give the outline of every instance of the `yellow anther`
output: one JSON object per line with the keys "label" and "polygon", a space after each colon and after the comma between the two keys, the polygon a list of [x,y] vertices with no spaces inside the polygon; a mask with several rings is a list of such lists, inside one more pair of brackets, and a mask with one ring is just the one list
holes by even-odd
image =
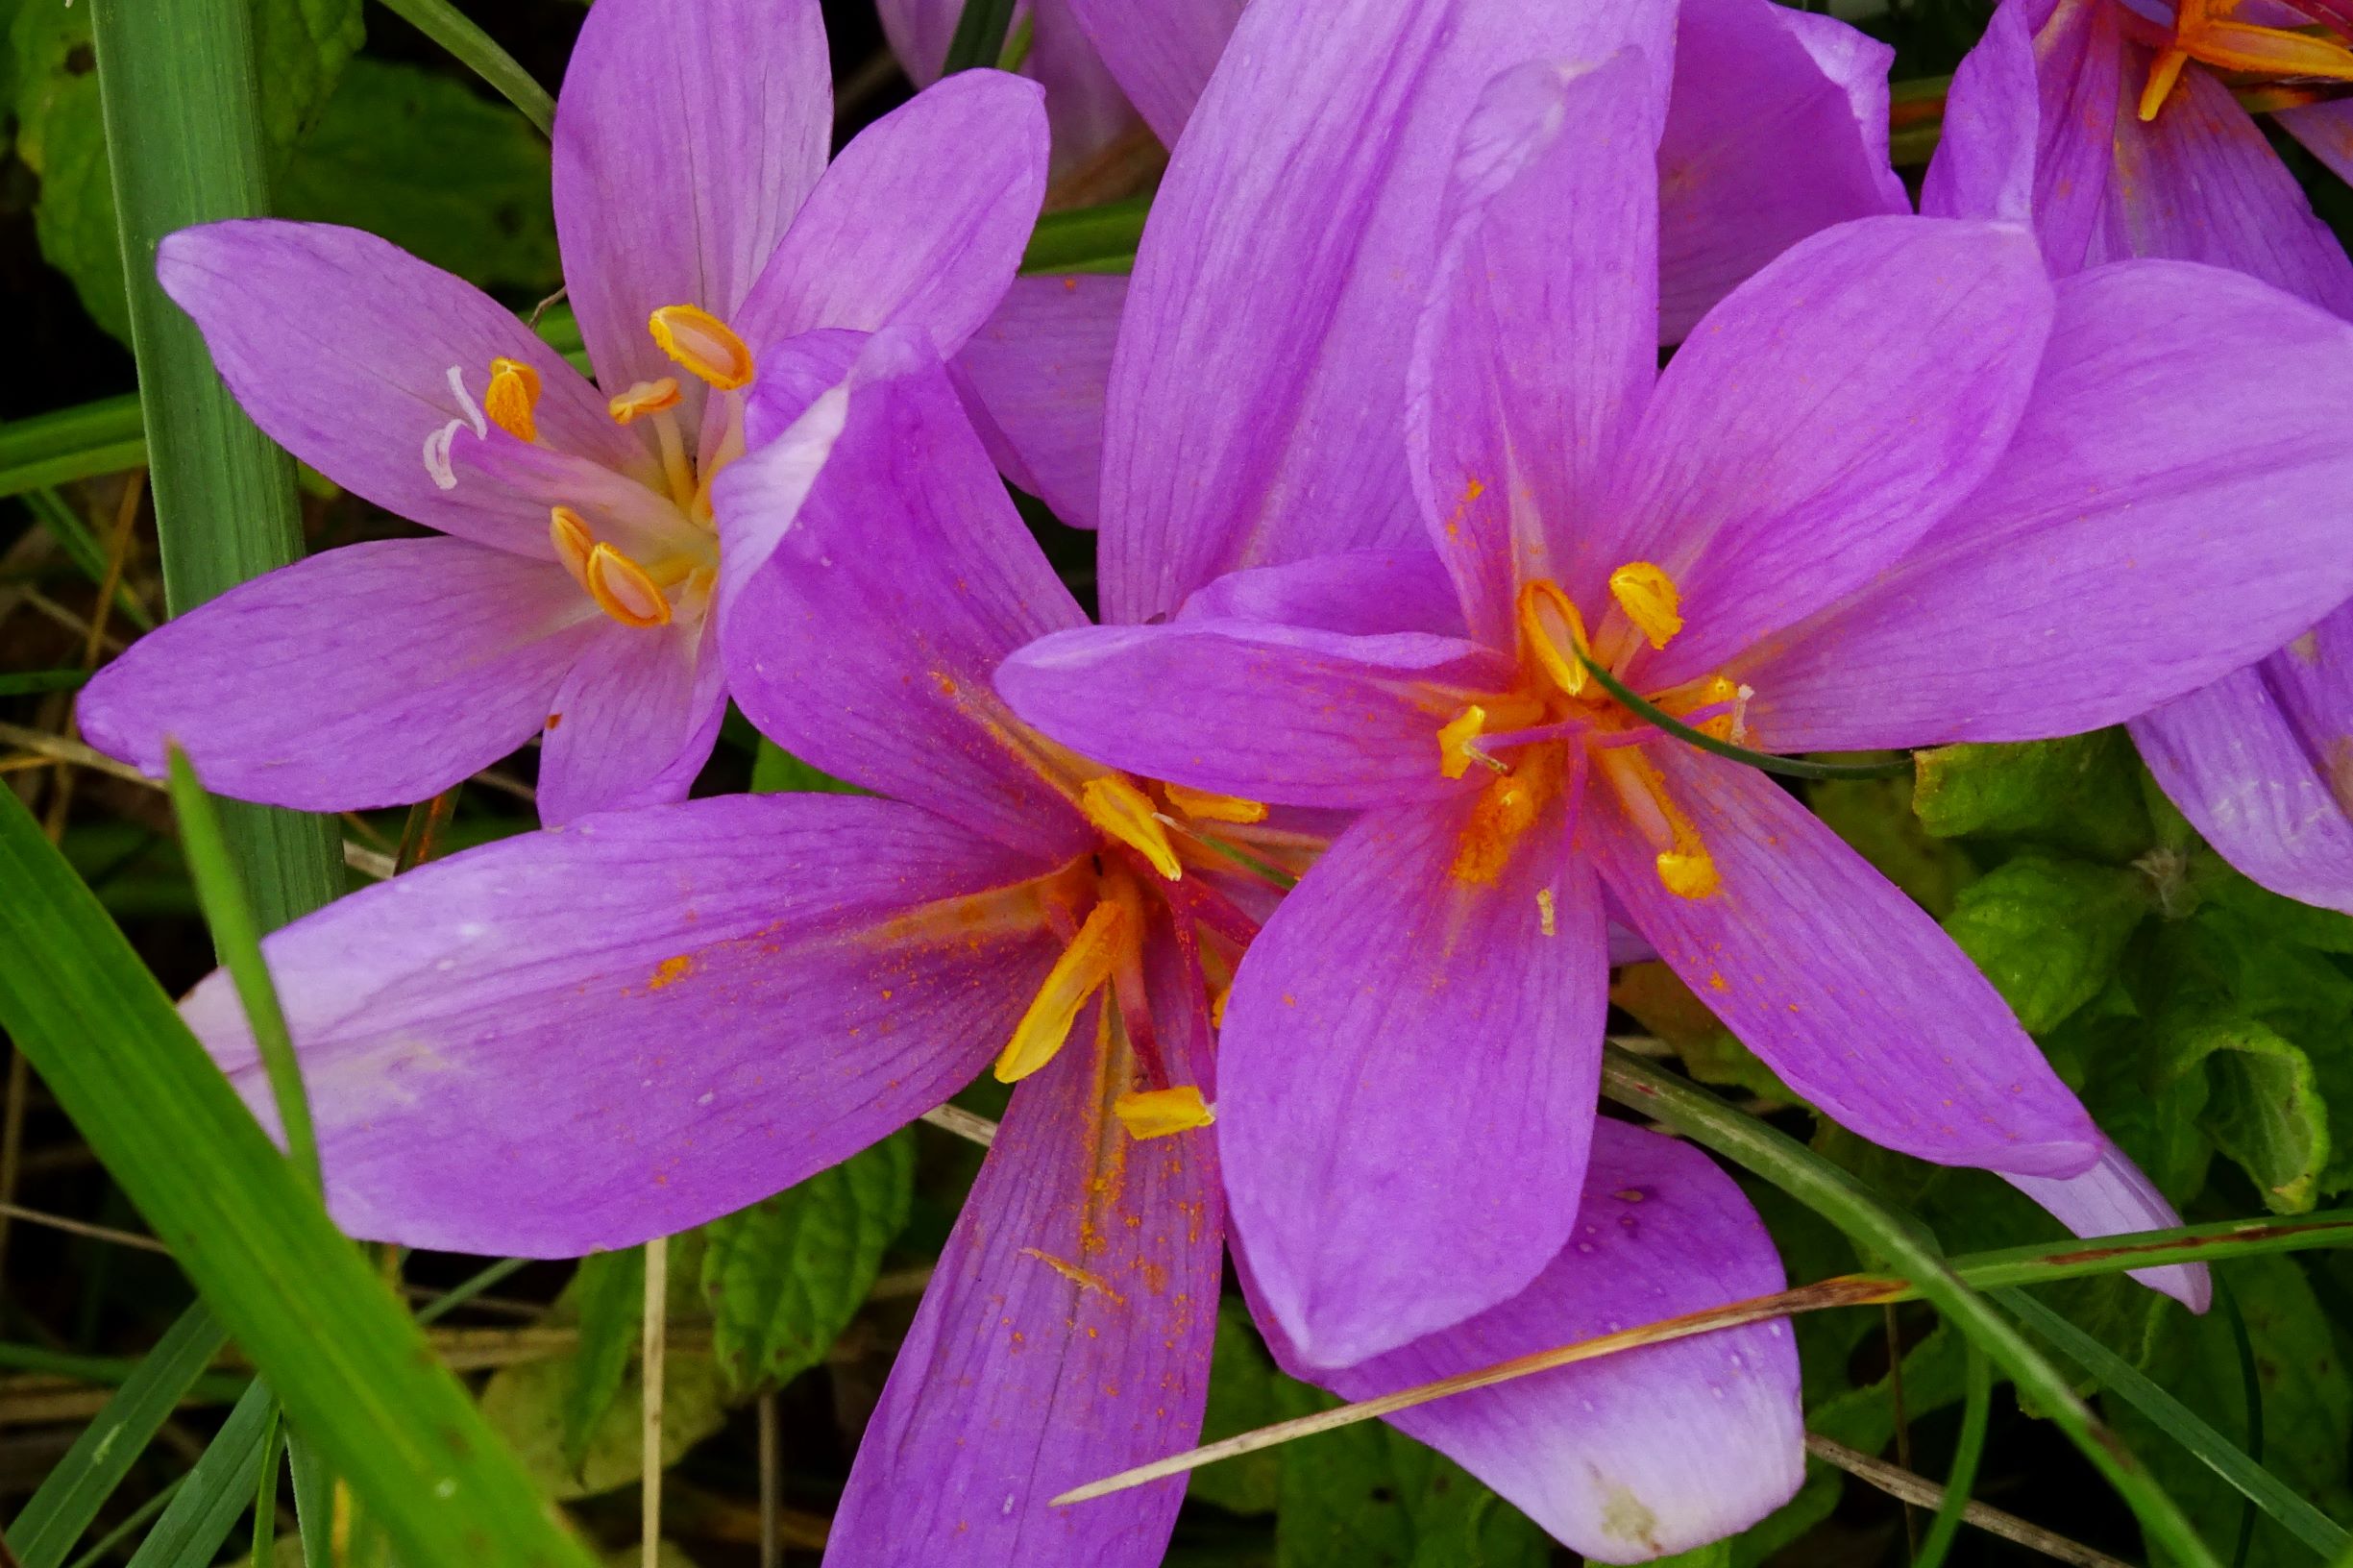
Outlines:
{"label": "yellow anther", "polygon": [[1611,574],[1607,586],[1624,615],[1639,629],[1654,649],[1662,649],[1684,625],[1679,611],[1679,594],[1674,579],[1658,566],[1644,560],[1627,563]]}
{"label": "yellow anther", "polygon": [[585,586],[600,607],[614,620],[630,626],[645,627],[665,625],[672,619],[671,605],[652,576],[639,563],[604,543],[597,543],[589,553],[584,572]]}
{"label": "yellow anther", "polygon": [[536,440],[534,410],[543,387],[539,373],[529,364],[503,356],[492,360],[488,389],[482,404],[486,419],[525,442]]}
{"label": "yellow anther", "polygon": [[1654,863],[1657,875],[1668,892],[1691,900],[1709,896],[1722,887],[1719,872],[1695,825],[1673,799],[1664,777],[1656,766],[1632,747],[1617,747],[1594,752],[1604,777],[1609,781],[1631,825],[1657,850]]}
{"label": "yellow anther", "polygon": [[2262,77],[2298,81],[2353,81],[2353,51],[2341,39],[2315,30],[2269,27],[2228,19],[2238,0],[2177,0],[2171,44],[2157,52],[2137,107],[2140,120],[2154,120],[2169,99],[2187,63],[2194,60],[2214,68]]}
{"label": "yellow anther", "polygon": [[2188,52],[2177,48],[2161,50],[2154,58],[2138,105],[2138,118],[2144,122],[2153,121],[2173,89],[2190,59]]}
{"label": "yellow anther", "polygon": [[1189,789],[1180,785],[1168,784],[1164,787],[1169,802],[1189,818],[1239,824],[1251,824],[1263,821],[1269,813],[1267,807],[1262,802],[1215,793]]}
{"label": "yellow anther", "polygon": [[755,375],[753,357],[742,339],[719,318],[693,305],[676,305],[660,307],[650,314],[649,328],[661,351],[691,373],[718,390],[736,390],[749,384]]}
{"label": "yellow anther", "polygon": [[551,541],[557,557],[576,582],[586,589],[588,561],[596,544],[593,534],[580,515],[571,507],[559,505],[551,509],[550,528]]}
{"label": "yellow anther", "polygon": [[1168,881],[1182,880],[1183,871],[1176,851],[1148,796],[1120,775],[1107,774],[1088,780],[1082,788],[1080,803],[1084,815],[1103,832],[1137,850]]}
{"label": "yellow anther", "polygon": [[1447,779],[1462,778],[1474,761],[1481,760],[1472,744],[1483,734],[1486,716],[1485,710],[1478,704],[1470,704],[1455,719],[1440,728],[1437,737],[1440,752],[1440,772]]}
{"label": "yellow anther", "polygon": [[1557,585],[1548,579],[1535,579],[1524,585],[1518,597],[1518,624],[1527,652],[1563,694],[1575,698],[1583,692],[1590,676],[1579,656],[1590,650],[1581,614]]}
{"label": "yellow anther", "polygon": [[1656,872],[1663,886],[1674,895],[1693,900],[1708,897],[1721,889],[1721,878],[1711,855],[1695,841],[1691,849],[1663,851],[1655,857]]}
{"label": "yellow anther", "polygon": [[1213,1124],[1215,1118],[1197,1087],[1182,1086],[1169,1089],[1121,1093],[1114,1102],[1114,1113],[1132,1137],[1140,1140],[1169,1136]]}
{"label": "yellow anther", "polygon": [[608,400],[608,413],[616,423],[626,426],[642,416],[674,408],[683,400],[680,385],[674,378],[664,377],[654,380],[635,382],[626,391]]}
{"label": "yellow anther", "polygon": [[1107,982],[1131,942],[1129,914],[1118,901],[1104,899],[1097,902],[1049,973],[993,1067],[998,1082],[1015,1083],[1046,1066],[1065,1044],[1081,1008]]}

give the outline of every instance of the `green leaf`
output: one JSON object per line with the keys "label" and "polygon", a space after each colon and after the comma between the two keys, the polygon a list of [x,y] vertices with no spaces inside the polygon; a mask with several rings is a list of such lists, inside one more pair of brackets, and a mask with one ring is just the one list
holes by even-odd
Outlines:
{"label": "green leaf", "polygon": [[583,1259],[566,1292],[577,1309],[580,1335],[580,1353],[572,1359],[573,1378],[564,1402],[560,1450],[566,1464],[575,1475],[581,1471],[594,1434],[621,1389],[644,1329],[645,1253],[640,1247],[597,1254]]}
{"label": "green leaf", "polygon": [[[1212,1442],[1279,1421],[1286,1413],[1276,1390],[1280,1376],[1260,1340],[1243,1303],[1230,1295],[1221,1300],[1201,1441]],[[1283,1458],[1280,1449],[1262,1450],[1193,1472],[1188,1496],[1245,1517],[1272,1513],[1279,1505]]]}
{"label": "green leaf", "polygon": [[[1280,1507],[1277,1516],[1277,1561],[1281,1568],[1539,1568],[1550,1559],[1550,1541],[1537,1527],[1456,1464],[1384,1423],[1366,1422],[1286,1445],[1281,1450]],[[1284,1417],[1303,1415],[1336,1403],[1328,1396],[1286,1378],[1275,1395]]]}
{"label": "green leaf", "polygon": [[167,1507],[131,1559],[130,1568],[205,1568],[213,1561],[236,1523],[252,1506],[268,1438],[278,1420],[277,1402],[267,1384],[257,1380],[238,1402]]}
{"label": "green leaf", "polygon": [[1124,272],[1130,270],[1149,210],[1149,195],[1042,215],[1025,251],[1020,270],[1030,274],[1087,272]]}
{"label": "green leaf", "polygon": [[2029,854],[2005,862],[1961,892],[1944,928],[1996,986],[2030,1033],[2046,1032],[2097,994],[2116,973],[2131,937],[2148,910],[2146,884],[2137,872]]}
{"label": "green leaf", "polygon": [[201,1303],[186,1310],[74,1443],[9,1528],[7,1539],[22,1568],[58,1568],[176,1407],[227,1339],[224,1332]]}
{"label": "green leaf", "polygon": [[1805,791],[1809,802],[1826,823],[1901,891],[1940,919],[1949,912],[1958,892],[1977,875],[1975,866],[1957,846],[1930,833],[1911,807],[1916,782],[1899,778],[1813,781]]}
{"label": "green leaf", "polygon": [[[636,1366],[627,1369],[616,1395],[591,1432],[578,1465],[564,1454],[566,1411],[578,1375],[571,1356],[502,1368],[489,1379],[481,1398],[481,1414],[513,1448],[532,1481],[547,1497],[561,1503],[606,1492],[637,1482],[642,1474],[642,1382]],[[711,1356],[682,1351],[674,1345],[664,1363],[662,1464],[675,1465],[693,1446],[717,1433],[726,1423],[723,1381]]]}
{"label": "green leaf", "polygon": [[552,135],[554,102],[549,93],[508,54],[447,0],[386,0],[387,6],[449,52],[507,99],[542,135]]}
{"label": "green leaf", "polygon": [[403,1556],[415,1562],[496,1561],[525,1567],[583,1561],[452,1376],[435,1362],[421,1332],[273,1146],[125,941],[11,792],[0,790],[0,1025],[9,1031],[93,1151],[284,1403],[291,1419],[396,1533]]}
{"label": "green leaf", "polygon": [[478,95],[457,79],[410,66],[361,59],[350,65],[315,132],[306,140],[274,188],[285,216],[361,228],[482,287],[551,292],[561,278],[550,194],[550,157],[547,144],[521,116]]}
{"label": "green leaf", "polygon": [[781,1385],[821,1360],[871,1289],[884,1250],[906,1224],[913,1191],[914,1140],[905,1130],[788,1189],[706,1225],[700,1280],[714,1318],[714,1352],[731,1388],[740,1394]]}
{"label": "green leaf", "polygon": [[2301,1213],[2313,1209],[2332,1147],[2331,1128],[2310,1058],[2297,1046],[2263,1023],[2211,997],[2184,1000],[2167,1011],[2156,1022],[2156,1041],[2169,1089],[2169,1113],[2192,1115],[2219,1151],[2244,1168],[2275,1213]]}
{"label": "green leaf", "polygon": [[2148,847],[2154,835],[2141,793],[2139,765],[2129,740],[2120,729],[2063,739],[2010,745],[1963,744],[1918,752],[1914,807],[1927,832],[1942,839],[1965,835],[2016,840],[2114,862],[2129,861]]}
{"label": "green leaf", "polygon": [[761,737],[755,749],[750,793],[828,793],[864,794],[858,787],[825,773],[787,752],[772,741]]}

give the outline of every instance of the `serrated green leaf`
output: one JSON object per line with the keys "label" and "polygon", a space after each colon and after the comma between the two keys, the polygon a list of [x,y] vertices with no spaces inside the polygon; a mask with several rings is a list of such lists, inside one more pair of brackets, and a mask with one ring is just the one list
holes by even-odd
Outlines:
{"label": "serrated green leaf", "polygon": [[2128,861],[2149,847],[2154,834],[2142,796],[2140,768],[2128,738],[2120,730],[2013,745],[1963,744],[1917,753],[1914,808],[1927,832],[1939,838],[1972,836],[2016,840],[2112,862]]}
{"label": "serrated green leaf", "polygon": [[591,1439],[623,1385],[633,1352],[644,1332],[645,1254],[641,1247],[594,1255],[582,1260],[566,1292],[577,1309],[580,1336],[580,1353],[572,1360],[573,1379],[564,1406],[561,1452],[576,1475],[584,1463]]}
{"label": "serrated green leaf", "polygon": [[2028,853],[2007,862],[1961,892],[1944,928],[1996,986],[2030,1033],[2047,1031],[2101,992],[2116,973],[2127,943],[2148,909],[2145,881],[2136,872]]}
{"label": "serrated green leaf", "polygon": [[[1201,1441],[1209,1443],[1283,1420],[1283,1410],[1275,1390],[1280,1377],[1250,1321],[1245,1304],[1230,1296],[1221,1300]],[[1280,1505],[1281,1450],[1263,1450],[1201,1468],[1192,1474],[1188,1495],[1244,1517],[1268,1514]]]}
{"label": "serrated green leaf", "polygon": [[913,1191],[914,1141],[904,1131],[786,1190],[701,1228],[707,1243],[699,1274],[714,1320],[714,1350],[730,1386],[741,1393],[781,1385],[821,1360],[870,1291],[884,1250],[906,1223]]}
{"label": "serrated green leaf", "polygon": [[[564,1416],[577,1375],[573,1357],[504,1367],[494,1373],[482,1392],[482,1415],[510,1443],[531,1480],[552,1500],[565,1503],[636,1482],[642,1473],[643,1385],[636,1367],[627,1368],[616,1394],[594,1428],[576,1467],[564,1454]],[[725,1405],[721,1375],[713,1358],[674,1348],[664,1361],[662,1462],[666,1468],[725,1425]]]}
{"label": "serrated green leaf", "polygon": [[520,115],[477,94],[456,78],[409,66],[361,59],[350,63],[314,132],[303,143],[273,188],[280,208],[287,217],[349,225],[380,235],[416,256],[484,287],[551,292],[561,280],[550,193],[550,157],[547,144]]}

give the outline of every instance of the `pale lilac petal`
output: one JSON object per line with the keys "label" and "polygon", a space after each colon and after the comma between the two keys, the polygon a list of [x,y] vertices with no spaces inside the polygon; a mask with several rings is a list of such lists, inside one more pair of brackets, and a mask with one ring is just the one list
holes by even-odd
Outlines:
{"label": "pale lilac petal", "polygon": [[537,732],[567,670],[608,622],[560,567],[452,539],[372,542],[328,551],[250,581],[158,628],[98,673],[82,693],[76,710],[85,738],[98,749],[162,778],[167,742],[178,741],[209,789],[237,797],[321,812],[401,805],[429,797],[513,751]]}
{"label": "pale lilac petal", "polygon": [[1656,378],[1657,306],[1657,130],[1664,111],[1664,81],[1636,51],[1584,72],[1536,62],[1502,75],[1486,89],[1465,128],[1448,199],[1449,230],[1408,374],[1408,460],[1432,544],[1447,561],[1474,638],[1493,648],[1514,647],[1514,594],[1525,577],[1566,578]]}
{"label": "pale lilac petal", "polygon": [[[1630,1562],[1692,1549],[1739,1531],[1789,1499],[1804,1478],[1803,1435],[1795,1341],[1783,1320],[1625,1352],[1415,1408],[1388,1418],[1399,1428],[1452,1457],[1573,1549],[1597,1561]],[[1361,1365],[1314,1376],[1350,1400],[1369,1398],[1568,1343],[1783,1289],[1785,1278],[1771,1238],[1737,1185],[1694,1147],[1605,1117],[1596,1122],[1573,1238],[1526,1290],[1499,1307]]]}
{"label": "pale lilac petal", "polygon": [[1189,597],[1178,612],[1177,620],[1244,620],[1354,635],[1412,631],[1458,639],[1467,635],[1455,587],[1441,557],[1426,548],[1354,551],[1311,558],[1281,566],[1247,569],[1219,577]]}
{"label": "pale lilac petal", "polygon": [[1920,210],[1927,216],[2033,221],[2042,109],[2033,37],[2019,4],[1998,6],[1981,39],[1959,63],[1949,89],[1937,148],[1923,183]]}
{"label": "pale lilac petal", "polygon": [[991,684],[1000,660],[1045,632],[1084,625],[1084,615],[1041,555],[970,427],[938,358],[909,329],[873,337],[845,382],[822,394],[785,434],[729,467],[714,488],[723,549],[718,620],[731,691],[750,721],[795,755],[836,776],[939,812],[1000,842],[1065,857],[1090,848],[1097,836],[1046,773]]}
{"label": "pale lilac petal", "polygon": [[1471,880],[1457,870],[1479,803],[1463,799],[1367,813],[1285,899],[1244,957],[1228,1002],[1220,1040],[1218,1126],[1232,1213],[1267,1307],[1309,1365],[1348,1366],[1477,1313],[1522,1291],[1570,1238],[1573,1193],[1583,1172],[1594,1109],[1607,977],[1599,890],[1587,867],[1568,854],[1566,811],[1545,809],[1491,880]]}
{"label": "pale lilac petal", "polygon": [[2132,733],[2155,778],[2212,846],[2241,871],[2273,891],[2308,903],[2353,913],[2353,608],[2341,608],[2281,652],[2134,720]]}
{"label": "pale lilac petal", "polygon": [[536,796],[543,824],[555,827],[584,814],[683,800],[710,754],[726,706],[723,664],[709,625],[687,626],[674,623],[661,627],[632,627],[610,623],[570,672],[549,706]]}
{"label": "pale lilac petal", "polygon": [[1910,211],[1908,199],[1888,162],[1888,68],[1894,51],[1830,17],[1804,13],[1768,0],[1680,0],[1670,115],[1658,152],[1660,340],[1679,342],[1720,299],[1787,247],[1822,229],[1855,218]]}
{"label": "pale lilac petal", "polygon": [[2338,100],[2277,111],[2271,117],[2342,180],[2353,183],[2353,100]]}
{"label": "pale lilac petal", "polygon": [[[502,841],[370,887],[266,939],[263,949],[288,1017],[318,1130],[331,1213],[354,1236],[493,1256],[565,1256],[629,1245],[730,1212],[834,1164],[945,1098],[1000,1050],[1061,947],[1022,885],[1042,865],[896,802],[835,796],[729,796],[589,818],[568,828]],[[227,975],[215,972],[183,1004],[185,1016],[265,1125],[276,1126],[270,1092]]]}
{"label": "pale lilac petal", "polygon": [[951,355],[995,311],[1017,269],[1044,197],[1048,135],[1039,87],[1034,84],[997,71],[967,71],[927,90],[861,132],[825,171],[734,320],[738,331],[755,347],[821,328],[874,331],[902,320],[925,328],[941,355]]}
{"label": "pale lilac petal", "polygon": [[[1839,749],[2042,738],[2117,723],[2243,666],[2299,634],[2353,593],[2353,551],[2345,548],[2344,519],[2353,505],[2353,327],[2251,279],[2188,263],[2140,260],[2093,270],[2061,284],[2061,316],[2026,417],[1996,475],[1867,590],[1738,661],[1732,671],[1755,690],[1748,718],[1770,749]],[[2168,607],[2195,605],[2194,635]]]}
{"label": "pale lilac petal", "polygon": [[1666,369],[1635,438],[1608,517],[1563,587],[1591,609],[1608,604],[1602,579],[1626,561],[1653,561],[1679,583],[1685,629],[1664,652],[1643,659],[1644,679],[1664,687],[1707,672],[1759,635],[1798,621],[1884,569],[1995,466],[2025,404],[2052,317],[2051,289],[2030,234],[2012,225],[1885,216],[1843,225],[1798,244],[1732,294],[1698,327]]}
{"label": "pale lilac petal", "polygon": [[2145,70],[2132,78],[2128,92],[2124,43],[2115,0],[2039,0],[2044,16],[2037,18],[2038,0],[2006,0],[2005,6],[2033,27],[2040,108],[2034,171],[2034,224],[2053,276],[2069,276],[2084,266],[2103,221],[2102,213],[2114,170],[2114,135],[2119,113],[2132,112]]}
{"label": "pale lilac petal", "polygon": [[[2175,1229],[2183,1223],[2180,1215],[2124,1153],[2103,1137],[2098,1163],[2078,1177],[2060,1180],[2010,1174],[2006,1179],[2062,1221],[2073,1234],[2088,1239],[2136,1232]],[[2194,1311],[2203,1312],[2211,1303],[2211,1275],[2203,1263],[2167,1265],[2131,1271],[2132,1279],[2183,1302]]]}
{"label": "pale lilac petal", "polygon": [[161,287],[197,322],[220,374],[246,410],[271,438],[344,488],[400,516],[480,544],[549,559],[547,504],[478,478],[444,490],[427,464],[426,443],[454,422],[471,436],[483,429],[479,409],[493,358],[509,357],[535,367],[544,386],[535,415],[544,446],[614,468],[650,460],[647,451],[611,422],[597,391],[508,311],[473,286],[363,232],[326,225],[239,219],[180,231],[161,241],[157,269]]}
{"label": "pale lilac petal", "polygon": [[1055,1508],[1048,1500],[1072,1486],[1192,1445],[1199,1432],[1217,1314],[1223,1230],[1214,1142],[1207,1131],[1135,1141],[1108,1115],[1111,1099],[1129,1086],[1125,1062],[1106,1064],[1090,1012],[1057,1060],[1018,1088],[898,1355],[831,1526],[826,1561],[839,1565],[919,1564],[944,1568],[1150,1568],[1160,1562],[1186,1485],[1179,1477],[1093,1503]]}
{"label": "pale lilac petal", "polygon": [[1044,638],[1007,659],[996,674],[996,689],[1020,719],[1058,742],[1110,766],[1195,788],[1285,804],[1353,808],[1447,796],[1467,786],[1441,773],[1438,733],[1478,693],[1508,686],[1509,668],[1502,656],[1470,643],[1416,632],[1360,637],[1262,623],[1184,619],[1165,625],[1086,627]]}
{"label": "pale lilac petal", "polygon": [[611,391],[675,372],[648,331],[650,314],[666,305],[693,305],[731,321],[825,167],[832,119],[831,71],[820,0],[601,0],[581,27],[559,95],[553,147],[554,211],[564,257],[567,294],[601,382]]}
{"label": "pale lilac petal", "polygon": [[963,9],[963,0],[876,0],[876,9],[887,44],[909,81],[919,89],[938,82]]}
{"label": "pale lilac petal", "polygon": [[1688,987],[1793,1088],[1850,1130],[1922,1160],[2047,1177],[2078,1176],[2096,1161],[2098,1133],[1989,982],[1930,919],[1767,775],[1662,740],[1649,749],[1719,870],[1723,887],[1706,898],[1677,897],[1659,884],[1653,846],[1636,833],[1606,790],[1594,790],[1580,841],[1641,930]]}
{"label": "pale lilac petal", "polygon": [[1005,478],[1041,500],[1066,525],[1090,529],[1096,525],[1100,493],[1104,397],[1129,281],[1121,275],[1017,278],[993,316],[967,342],[951,367],[968,413]]}
{"label": "pale lilac petal", "polygon": [[1059,193],[1064,201],[1089,203],[1098,199],[1088,178],[1101,160],[1126,170],[1122,153],[1150,154],[1151,135],[1074,12],[1073,0],[1033,0],[1028,10],[1032,29],[1028,52],[1018,69],[1043,87],[1052,149],[1050,171],[1056,181],[1072,178],[1072,190]]}
{"label": "pale lilac petal", "polygon": [[1174,148],[1244,10],[1244,0],[1157,0],[1146,6],[1128,0],[1063,0],[1114,77],[1164,144]]}
{"label": "pale lilac petal", "polygon": [[[2213,74],[2189,68],[2154,120],[2144,123],[2129,101],[2120,105],[2114,135],[2116,167],[2107,195],[2105,233],[2093,251],[2095,260],[2142,256],[2205,262],[2252,275],[2341,315],[2353,315],[2353,266],[2334,233],[2314,214],[2302,189],[2244,109]],[[2146,53],[2136,46],[2130,52],[2137,61]]]}
{"label": "pale lilac petal", "polygon": [[1107,405],[1101,588],[1105,621],[1138,623],[1173,611],[1190,592],[1228,571],[1337,551],[1407,544],[1419,528],[1403,453],[1404,383],[1412,329],[1435,263],[1441,195],[1464,119],[1493,75],[1533,58],[1593,65],[1631,43],[1661,70],[1672,61],[1672,7],[1576,3],[1532,9],[1513,0],[1434,6],[1414,0],[1260,0],[1247,9],[1159,190],[1141,249]]}

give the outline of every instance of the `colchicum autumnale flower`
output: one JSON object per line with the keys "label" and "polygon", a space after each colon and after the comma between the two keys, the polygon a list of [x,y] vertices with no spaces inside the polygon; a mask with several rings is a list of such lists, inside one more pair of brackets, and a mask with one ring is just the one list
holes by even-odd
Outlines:
{"label": "colchicum autumnale flower", "polygon": [[158,259],[163,288],[196,319],[230,387],[270,436],[346,489],[445,536],[357,544],[273,573],[169,624],[99,674],[80,699],[80,723],[93,746],[159,776],[167,739],[178,739],[213,790],[312,811],[394,805],[435,795],[544,732],[538,794],[543,820],[682,796],[710,751],[726,700],[708,614],[718,557],[708,487],[743,448],[743,403],[759,371],[749,346],[812,330],[919,322],[951,347],[983,324],[1013,275],[1042,198],[1046,143],[1038,87],[996,72],[969,72],[922,95],[861,134],[828,168],[830,70],[818,0],[603,0],[584,21],[557,109],[552,179],[569,298],[600,381],[594,386],[488,296],[369,234],[331,226],[260,221],[209,224],[167,237]]}
{"label": "colchicum autumnale flower", "polygon": [[[1801,1094],[1854,1131],[1922,1159],[1998,1170],[2085,1235],[2173,1222],[2161,1198],[2091,1122],[1986,981],[1930,920],[1767,776],[1672,740],[1613,698],[1593,667],[1689,723],[1771,753],[2065,735],[2118,721],[2255,657],[2353,585],[2341,521],[2353,497],[2353,331],[2305,304],[2238,275],[2176,262],[2123,262],[2053,282],[2022,226],[1902,217],[1851,222],[1800,244],[1728,297],[1657,372],[1651,160],[1661,94],[1632,50],[1590,71],[1537,64],[1497,79],[1463,135],[1442,267],[1414,344],[1410,464],[1456,622],[1365,636],[1362,600],[1279,625],[1214,613],[1053,636],[1006,663],[998,687],[1022,719],[1091,756],[1190,787],[1362,812],[1270,919],[1239,969],[1220,1038],[1220,1139],[1239,1247],[1271,1313],[1310,1364],[1349,1366],[1510,1298],[1571,1239],[1572,1218],[1548,1199],[1586,1170],[1606,979],[1604,889],[1698,995]],[[2202,1302],[2203,1274],[2168,1268],[2147,1282]],[[2150,608],[2194,603],[2194,625]]]}
{"label": "colchicum autumnale flower", "polygon": [[[2341,177],[2353,175],[2353,102],[2332,101],[2353,79],[2353,8],[2334,0],[2007,0],[1954,79],[1940,153],[1924,190],[1924,211],[2030,221],[2056,276],[2128,256],[2193,259],[2247,273],[2353,320],[2353,266],[2248,111],[2271,109],[2272,118]],[[2286,895],[2353,913],[2353,606],[2332,606],[2270,655],[2134,719],[2131,731],[2156,780],[2215,848],[2248,876]]]}

